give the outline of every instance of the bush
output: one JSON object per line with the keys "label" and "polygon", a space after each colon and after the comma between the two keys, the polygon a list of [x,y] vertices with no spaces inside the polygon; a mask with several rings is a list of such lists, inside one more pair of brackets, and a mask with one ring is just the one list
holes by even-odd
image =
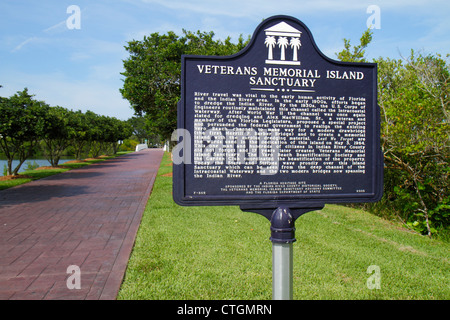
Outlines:
{"label": "bush", "polygon": [[139,143],[137,140],[129,139],[125,139],[121,145],[120,144],[119,151],[134,151],[136,147]]}

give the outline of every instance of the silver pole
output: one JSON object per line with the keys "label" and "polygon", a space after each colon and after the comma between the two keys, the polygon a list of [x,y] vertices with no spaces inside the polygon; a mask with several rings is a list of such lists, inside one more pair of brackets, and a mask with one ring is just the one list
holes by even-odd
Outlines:
{"label": "silver pole", "polygon": [[270,220],[271,226],[270,225],[271,235],[270,239],[272,242],[272,294],[273,300],[293,300],[293,243],[296,241],[295,236],[295,220],[302,215],[308,212],[323,209],[324,205],[319,203],[310,206],[289,208],[287,205],[281,205],[270,214],[271,210],[267,208],[256,208],[243,206],[239,207],[244,211],[255,212],[263,215]]}
{"label": "silver pole", "polygon": [[272,294],[274,300],[293,300],[293,242],[295,242],[295,220],[291,213],[290,209],[286,207],[278,207],[273,213],[271,219],[271,231],[272,251],[272,276]]}
{"label": "silver pole", "polygon": [[272,247],[272,251],[273,265],[272,264],[273,278],[272,280],[273,284],[273,300],[293,300],[293,243],[273,243]]}

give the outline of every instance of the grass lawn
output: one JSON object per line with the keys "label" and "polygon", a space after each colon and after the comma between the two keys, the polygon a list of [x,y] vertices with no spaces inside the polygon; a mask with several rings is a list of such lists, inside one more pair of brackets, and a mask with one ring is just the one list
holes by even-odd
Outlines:
{"label": "grass lawn", "polygon": [[[272,245],[270,241],[270,222],[258,214],[240,212],[239,207],[180,207],[173,202],[170,157],[165,153],[150,199],[146,208],[118,299],[272,299]],[[296,239],[294,246],[294,299],[450,299],[450,245],[417,234],[363,211],[336,205],[327,205],[323,210],[306,214],[296,221]],[[374,265],[379,267],[380,289],[369,289],[367,284],[376,274],[367,272],[368,267]]]}
{"label": "grass lawn", "polygon": [[[9,177],[0,177],[0,190],[2,190],[18,185],[43,178],[70,170],[86,166],[90,164],[99,162],[114,158],[122,154],[125,154],[129,152],[120,152],[115,155],[111,156],[104,156],[100,158],[92,159],[86,159],[79,162],[71,163],[65,163],[57,168],[50,168],[46,169],[40,168],[33,170],[21,172],[18,176],[12,179]],[[5,178],[9,178],[6,181]]]}

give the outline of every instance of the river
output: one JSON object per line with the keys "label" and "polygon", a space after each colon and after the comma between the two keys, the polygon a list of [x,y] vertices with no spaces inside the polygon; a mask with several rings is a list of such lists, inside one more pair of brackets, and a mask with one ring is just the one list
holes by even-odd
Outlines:
{"label": "river", "polygon": [[[40,166],[38,167],[47,166],[51,166],[50,162],[46,159],[27,159],[22,165],[19,171],[20,172],[24,172],[27,167],[27,162],[31,162],[34,166],[34,162]],[[7,160],[1,160],[0,158],[0,176],[3,176],[4,166],[7,165]],[[70,159],[60,159],[59,163],[58,164],[60,165],[68,161],[75,160],[72,158],[68,158]],[[13,160],[13,167],[12,165],[13,170],[18,164],[20,162],[17,160]]]}

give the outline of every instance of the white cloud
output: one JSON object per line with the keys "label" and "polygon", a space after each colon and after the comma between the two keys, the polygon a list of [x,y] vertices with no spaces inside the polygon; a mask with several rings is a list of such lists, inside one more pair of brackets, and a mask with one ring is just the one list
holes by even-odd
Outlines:
{"label": "white cloud", "polygon": [[66,20],[64,20],[42,31],[45,33],[50,34],[54,34],[63,32],[68,30],[66,24]]}
{"label": "white cloud", "polygon": [[93,57],[89,54],[85,52],[73,52],[70,56],[70,60],[75,62],[84,61],[92,58]]}
{"label": "white cloud", "polygon": [[231,0],[227,1],[222,1],[218,2],[197,0],[190,1],[176,0],[172,1],[158,0],[142,0],[142,2],[152,4],[157,4],[163,6],[172,10],[176,10],[182,12],[188,11],[212,15],[222,15],[234,17],[244,17],[248,13],[246,9],[249,3],[255,3],[251,0],[247,1],[240,1],[239,6],[239,10],[236,10],[235,1]]}
{"label": "white cloud", "polygon": [[[19,51],[25,46],[29,44],[34,44],[47,42],[47,44],[50,40],[51,39],[47,36],[48,37],[42,37],[44,36],[41,32],[39,36],[33,36],[28,38],[17,45],[10,51],[13,52],[13,53]],[[48,28],[42,31],[44,33],[47,35],[51,35],[63,32],[65,30],[61,27],[64,22],[64,28],[65,26],[65,21],[63,21]]]}
{"label": "white cloud", "polygon": [[20,50],[26,45],[30,43],[35,42],[40,39],[37,37],[30,37],[20,43],[20,44],[13,48],[14,49],[10,52],[16,52]]}
{"label": "white cloud", "polygon": [[364,11],[370,5],[374,4],[386,9],[402,9],[421,6],[422,7],[428,7],[430,1],[426,2],[421,0],[399,0],[393,1],[389,0],[372,0],[368,1],[360,0],[347,0],[343,1],[331,0],[279,0],[275,2],[271,0],[230,0],[226,1],[208,0],[173,0],[169,1],[165,0],[140,0],[141,2],[149,4],[156,4],[174,10],[182,12],[187,11],[212,15],[226,16],[233,17],[252,18],[274,14],[274,9],[281,14],[289,14],[293,12],[300,12],[303,14],[312,14],[319,15],[324,12],[337,12]]}

